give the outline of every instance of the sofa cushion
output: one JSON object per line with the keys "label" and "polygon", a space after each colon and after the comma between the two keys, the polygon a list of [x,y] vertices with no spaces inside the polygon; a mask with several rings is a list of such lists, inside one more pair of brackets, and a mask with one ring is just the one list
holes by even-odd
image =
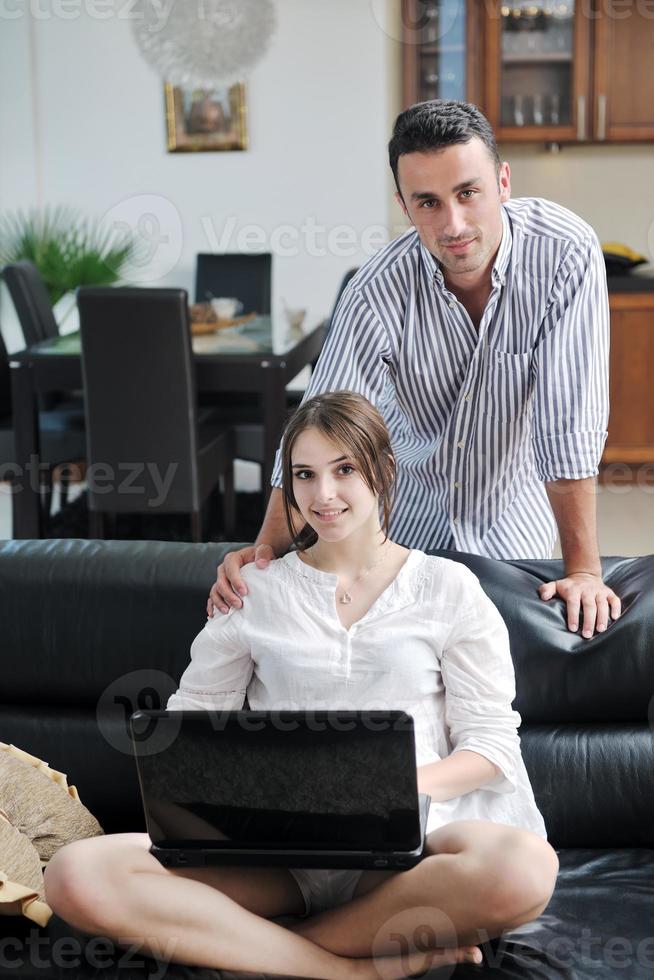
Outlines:
{"label": "sofa cushion", "polygon": [[3,654],[13,665],[10,689],[4,694],[13,702],[95,706],[100,696],[118,678],[124,678],[120,696],[136,697],[139,692],[128,676],[136,669],[152,667],[170,675],[173,688],[187,663],[191,641],[206,621],[206,599],[223,553],[240,545],[190,545],[182,543],[62,540],[43,541],[7,541],[0,546],[0,621],[3,625]]}
{"label": "sofa cushion", "polygon": [[45,902],[44,885],[42,867],[38,852],[29,837],[12,824],[4,814],[0,811],[0,916],[12,916],[24,915],[31,920],[41,925],[46,924],[53,911]]}
{"label": "sofa cushion", "polygon": [[587,639],[567,629],[565,603],[558,599],[541,601],[537,590],[540,584],[563,577],[562,562],[554,560],[499,561],[467,553],[436,551],[434,553],[464,564],[477,575],[484,590],[501,612],[510,634],[512,656],[515,664],[517,696],[514,705],[525,722],[538,723],[563,722],[613,722],[654,720],[654,556],[602,559],[604,580],[622,600],[622,616],[610,625],[606,632]]}
{"label": "sofa cushion", "polygon": [[[34,845],[42,862],[46,863],[59,848],[72,841],[102,834],[102,829],[97,820],[80,800],[75,786],[68,786],[64,773],[51,769],[48,764],[24,751],[0,742],[0,808],[10,823],[29,838]],[[3,864],[0,855],[0,869]]]}
{"label": "sofa cushion", "polygon": [[520,731],[522,753],[537,803],[545,821],[549,840],[556,847],[624,848],[629,846],[654,847],[654,822],[651,817],[654,805],[654,734],[648,726],[629,723],[595,724],[541,726],[523,725]]}

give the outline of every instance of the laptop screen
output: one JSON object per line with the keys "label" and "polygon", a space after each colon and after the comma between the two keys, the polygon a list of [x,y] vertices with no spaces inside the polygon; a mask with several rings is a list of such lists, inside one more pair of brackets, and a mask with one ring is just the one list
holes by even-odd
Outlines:
{"label": "laptop screen", "polygon": [[148,831],[154,844],[160,847],[248,848],[338,850],[410,850],[421,843],[413,726],[413,718],[402,711],[298,711],[172,712],[137,712],[132,718],[132,731]]}

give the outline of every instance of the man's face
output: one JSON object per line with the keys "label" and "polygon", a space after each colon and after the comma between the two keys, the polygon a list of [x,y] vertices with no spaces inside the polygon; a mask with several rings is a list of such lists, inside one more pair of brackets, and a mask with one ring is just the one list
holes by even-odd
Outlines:
{"label": "man's face", "polygon": [[398,178],[401,194],[395,195],[405,213],[416,228],[422,242],[444,268],[444,274],[453,278],[468,273],[483,272],[494,258],[502,237],[501,203],[510,198],[510,172],[508,163],[502,163],[498,179],[494,163],[486,146],[478,137],[473,137],[468,144],[455,144],[440,150],[400,155],[398,163]]}

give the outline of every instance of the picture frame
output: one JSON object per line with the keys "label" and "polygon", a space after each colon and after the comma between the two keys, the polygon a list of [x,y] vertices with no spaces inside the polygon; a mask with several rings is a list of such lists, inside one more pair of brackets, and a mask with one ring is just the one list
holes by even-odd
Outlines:
{"label": "picture frame", "polygon": [[231,86],[213,89],[185,88],[165,83],[165,96],[168,152],[213,152],[247,150],[246,99],[244,83],[237,83]]}

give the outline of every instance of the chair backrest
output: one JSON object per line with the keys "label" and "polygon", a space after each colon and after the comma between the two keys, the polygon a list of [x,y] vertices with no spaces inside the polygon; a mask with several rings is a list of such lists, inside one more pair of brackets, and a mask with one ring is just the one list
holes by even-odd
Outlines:
{"label": "chair backrest", "polygon": [[9,366],[9,358],[1,332],[0,334],[0,422],[6,417],[11,416],[12,411],[11,388],[11,370]]}
{"label": "chair backrest", "polygon": [[196,274],[196,302],[206,302],[212,297],[233,297],[243,303],[243,314],[254,312],[264,315],[269,315],[271,311],[271,294],[272,260],[271,253],[247,254],[227,253],[223,254],[201,253],[197,255]]}
{"label": "chair backrest", "polygon": [[187,512],[200,509],[197,463],[196,395],[186,290],[175,289],[115,288],[81,287],[78,292],[86,421],[89,498],[89,509],[98,512]]}
{"label": "chair backrest", "polygon": [[53,312],[48,292],[41,274],[34,264],[26,260],[4,266],[3,275],[17,312],[26,346],[30,346],[42,340],[58,336],[59,331]]}

